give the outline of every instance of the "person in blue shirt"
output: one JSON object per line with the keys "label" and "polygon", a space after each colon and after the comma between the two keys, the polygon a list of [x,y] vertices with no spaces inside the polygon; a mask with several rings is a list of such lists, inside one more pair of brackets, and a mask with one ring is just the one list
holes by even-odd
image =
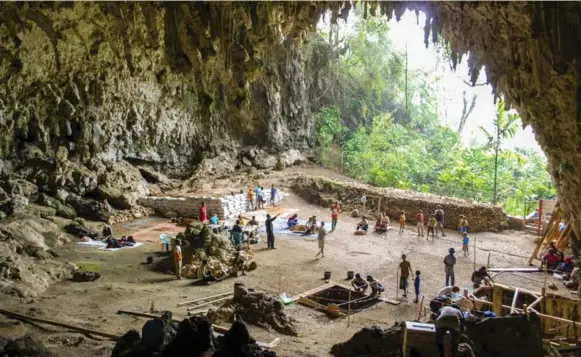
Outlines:
{"label": "person in blue shirt", "polygon": [[294,214],[293,216],[289,217],[289,220],[288,218],[287,223],[288,229],[292,229],[291,230],[298,224],[298,214]]}
{"label": "person in blue shirt", "polygon": [[209,220],[209,223],[213,225],[218,225],[219,223],[219,219],[217,215],[215,214],[211,216]]}
{"label": "person in blue shirt", "polygon": [[463,232],[462,234],[463,238],[462,243],[462,248],[464,256],[465,257],[467,257],[469,254],[469,238],[466,232]]}
{"label": "person in blue shirt", "polygon": [[276,199],[278,192],[276,188],[274,187],[274,183],[271,188],[270,202],[274,208],[276,205]]}
{"label": "person in blue shirt", "polygon": [[419,301],[420,290],[421,280],[421,273],[418,269],[415,273],[414,286],[415,293],[416,297],[414,301],[414,303],[418,303]]}

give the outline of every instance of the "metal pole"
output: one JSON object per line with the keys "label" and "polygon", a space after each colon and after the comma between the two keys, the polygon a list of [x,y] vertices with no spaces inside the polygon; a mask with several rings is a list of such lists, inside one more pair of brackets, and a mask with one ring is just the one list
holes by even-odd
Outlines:
{"label": "metal pole", "polygon": [[476,269],[476,238],[475,236],[474,243],[474,264],[473,262],[474,272]]}

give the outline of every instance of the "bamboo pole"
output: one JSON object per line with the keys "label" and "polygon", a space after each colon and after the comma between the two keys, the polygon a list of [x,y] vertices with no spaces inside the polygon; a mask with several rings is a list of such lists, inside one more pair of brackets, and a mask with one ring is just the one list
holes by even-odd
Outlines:
{"label": "bamboo pole", "polygon": [[422,295],[422,298],[419,306],[418,313],[418,320],[422,319],[421,318],[424,300],[424,295]]}
{"label": "bamboo pole", "polygon": [[212,304],[229,299],[231,299],[231,297],[230,296],[226,296],[226,297],[214,300],[204,303],[197,305],[193,307],[187,308],[187,311],[190,311],[195,310],[203,306],[204,306]]}
{"label": "bamboo pole", "polygon": [[233,292],[229,292],[227,293],[223,293],[211,296],[209,296],[193,300],[182,302],[177,304],[178,307],[188,305],[195,303],[199,301],[216,298],[223,297],[229,295],[233,295]]}
{"label": "bamboo pole", "polygon": [[544,296],[541,296],[535,300],[532,304],[528,306],[529,309],[533,308],[538,304],[544,299]]}
{"label": "bamboo pole", "polygon": [[474,243],[474,251],[473,268],[475,272],[476,270],[476,242],[477,238],[475,236]]}
{"label": "bamboo pole", "polygon": [[60,322],[46,319],[42,319],[34,317],[24,315],[14,312],[2,309],[0,309],[0,313],[4,314],[12,318],[20,320],[27,322],[36,322],[56,326],[73,330],[89,334],[108,338],[114,340],[118,340],[120,336],[100,331],[89,329],[67,324]]}

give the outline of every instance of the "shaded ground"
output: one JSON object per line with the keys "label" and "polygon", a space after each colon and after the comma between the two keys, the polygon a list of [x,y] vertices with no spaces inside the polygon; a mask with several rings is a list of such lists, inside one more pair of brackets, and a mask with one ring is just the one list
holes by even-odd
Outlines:
{"label": "shaded ground", "polygon": [[[185,307],[176,307],[177,302],[232,291],[235,279],[205,287],[191,286],[188,280],[177,281],[173,275],[164,275],[151,271],[149,266],[143,264],[149,255],[157,259],[164,254],[160,252],[160,243],[147,243],[160,234],[159,230],[143,230],[156,226],[168,220],[152,217],[138,222],[129,222],[114,228],[117,235],[139,232],[146,243],[142,247],[112,252],[69,246],[59,251],[61,258],[98,268],[103,278],[91,283],[62,282],[51,287],[37,300],[28,302],[4,301],[3,307],[45,318],[52,318],[78,325],[121,335],[130,328],[141,328],[145,319],[115,314],[118,309],[146,312],[153,306],[156,310],[170,310],[179,317],[185,317]],[[396,296],[396,271],[402,253],[407,254],[413,269],[423,271],[422,293],[429,299],[444,285],[443,259],[451,246],[459,252],[456,273],[457,284],[463,287],[470,287],[470,277],[474,264],[471,246],[470,257],[462,258],[460,234],[452,231],[447,231],[447,237],[427,241],[418,237],[410,226],[402,235],[393,230],[386,235],[353,236],[357,220],[343,213],[336,231],[327,236],[325,259],[314,259],[318,249],[314,239],[283,235],[276,236],[276,250],[268,251],[264,242],[254,247],[258,269],[239,279],[249,286],[274,294],[285,292],[289,295],[294,295],[321,285],[324,271],[331,270],[333,280],[343,281],[348,270],[372,275],[385,284],[389,298]],[[283,356],[326,356],[333,344],[347,339],[362,327],[378,323],[391,325],[396,320],[417,318],[418,307],[411,296],[397,307],[381,303],[352,316],[349,328],[345,319],[331,320],[323,314],[297,304],[289,306],[285,311],[297,321],[299,337],[282,336],[256,327],[249,328],[256,339],[267,342],[276,337],[282,338],[276,353]],[[83,337],[79,343],[80,335],[51,327],[14,324],[0,314],[0,335],[17,336],[29,330],[60,356],[109,356],[114,343]],[[476,266],[486,265],[489,253],[492,267],[524,267],[533,247],[533,236],[519,232],[509,231],[501,233],[483,233],[471,235],[472,242],[477,241]],[[315,213],[323,220],[330,220],[329,208],[309,205],[292,194],[283,200],[281,207],[300,209],[298,217],[305,218]],[[293,168],[259,181],[264,187],[270,187],[271,182],[288,184],[291,177],[300,172],[311,174],[332,176],[341,180],[341,175],[317,168]],[[497,276],[497,282],[539,290],[542,285],[542,274],[527,274],[525,279],[510,273]],[[558,284],[560,293],[569,294],[562,286]]]}

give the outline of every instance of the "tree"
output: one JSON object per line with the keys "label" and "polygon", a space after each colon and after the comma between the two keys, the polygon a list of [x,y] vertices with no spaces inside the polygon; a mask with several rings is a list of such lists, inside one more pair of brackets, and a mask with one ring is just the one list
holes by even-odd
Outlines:
{"label": "tree", "polygon": [[494,168],[493,191],[493,204],[496,204],[498,199],[498,161],[502,143],[515,135],[518,129],[520,122],[520,117],[516,114],[507,113],[505,109],[504,101],[500,100],[497,105],[496,112],[496,116],[494,120],[494,133],[489,133],[484,127],[480,126],[480,130],[487,136],[488,145],[494,150]]}
{"label": "tree", "polygon": [[463,108],[457,132],[460,136],[461,135],[465,125],[469,116],[472,112],[475,106],[477,98],[477,94],[473,94],[471,101],[469,106],[468,107],[468,102],[466,96],[466,92],[464,89],[463,94]]}

